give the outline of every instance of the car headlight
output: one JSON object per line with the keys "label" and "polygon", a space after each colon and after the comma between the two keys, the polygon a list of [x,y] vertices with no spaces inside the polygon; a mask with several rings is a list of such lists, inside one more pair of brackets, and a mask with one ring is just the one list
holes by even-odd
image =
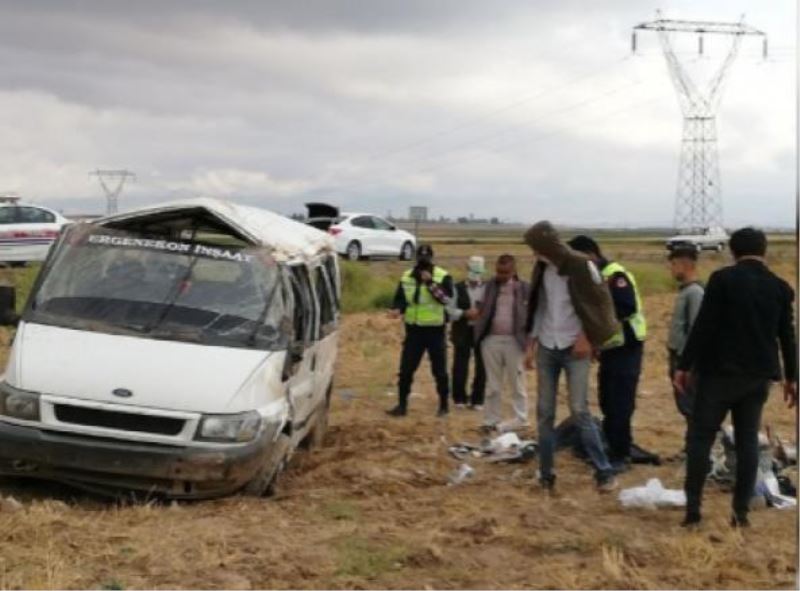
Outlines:
{"label": "car headlight", "polygon": [[3,381],[0,385],[0,415],[31,421],[40,421],[40,413],[39,394],[16,389]]}
{"label": "car headlight", "polygon": [[233,415],[207,415],[202,418],[197,434],[196,439],[221,442],[245,442],[253,440],[258,433],[261,425],[261,416],[256,410],[245,413]]}

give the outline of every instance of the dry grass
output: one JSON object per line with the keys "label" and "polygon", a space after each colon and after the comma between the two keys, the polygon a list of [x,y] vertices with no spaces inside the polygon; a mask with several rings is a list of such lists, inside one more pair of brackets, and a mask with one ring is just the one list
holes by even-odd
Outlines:
{"label": "dry grass", "polygon": [[[796,588],[797,513],[765,510],[753,514],[753,528],[740,533],[727,527],[729,495],[710,487],[707,496],[707,522],[697,531],[687,533],[679,527],[680,510],[623,510],[613,496],[599,496],[593,489],[590,469],[567,454],[558,456],[560,498],[543,497],[534,487],[533,466],[475,464],[476,478],[456,488],[443,484],[456,463],[445,454],[446,442],[479,438],[474,430],[480,418],[470,411],[457,412],[445,421],[434,419],[435,393],[426,365],[419,372],[409,418],[390,422],[382,412],[392,404],[401,328],[379,314],[352,314],[344,320],[336,391],[349,390],[354,397],[335,396],[326,447],[298,455],[273,501],[236,497],[211,502],[115,507],[53,485],[6,481],[0,491],[24,500],[25,508],[17,513],[0,513],[0,588],[703,588]],[[636,440],[645,447],[669,456],[680,448],[683,427],[665,378],[664,340],[672,295],[654,292],[645,299],[652,330],[635,421]],[[659,467],[638,467],[621,477],[623,486],[637,486],[656,476],[671,488],[681,486],[680,466],[669,464]],[[795,414],[785,411],[778,395],[771,396],[764,419],[788,440],[796,430]],[[450,267],[463,261],[472,249],[443,245],[440,256]],[[659,266],[660,253],[644,248],[626,256]],[[794,280],[789,257],[775,261],[787,278]],[[374,263],[375,273],[394,273],[399,264]],[[2,356],[6,354],[9,334],[0,334]],[[507,247],[480,248],[488,256]],[[531,400],[536,398],[530,375]]]}

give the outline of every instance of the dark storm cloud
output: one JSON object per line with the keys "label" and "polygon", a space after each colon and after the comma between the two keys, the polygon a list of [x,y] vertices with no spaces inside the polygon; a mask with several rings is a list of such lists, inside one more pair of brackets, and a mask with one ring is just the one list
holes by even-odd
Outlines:
{"label": "dark storm cloud", "polygon": [[[553,218],[649,221],[670,220],[680,131],[676,102],[654,38],[650,40],[651,56],[628,60],[630,26],[654,15],[639,0],[485,1],[471,0],[347,1],[52,1],[0,1],[0,190],[15,190],[43,201],[58,201],[98,194],[85,173],[95,166],[132,167],[139,175],[126,194],[131,205],[171,196],[204,193],[231,196],[286,211],[310,197],[332,199],[346,207],[400,213],[411,203],[428,203],[435,212],[453,215],[465,210],[519,220],[547,208]],[[751,198],[754,185],[770,195],[786,192],[787,179],[776,173],[794,136],[781,125],[792,107],[780,93],[791,85],[779,63],[733,80],[721,123],[723,183],[733,201],[730,212]],[[772,31],[775,44],[786,44],[785,14],[744,1],[697,3],[675,0],[666,8],[691,18],[738,16],[743,5]],[[757,89],[768,88],[777,98],[766,112]],[[738,183],[735,175],[744,172],[757,181]],[[642,104],[655,97],[659,102],[643,110]]]}

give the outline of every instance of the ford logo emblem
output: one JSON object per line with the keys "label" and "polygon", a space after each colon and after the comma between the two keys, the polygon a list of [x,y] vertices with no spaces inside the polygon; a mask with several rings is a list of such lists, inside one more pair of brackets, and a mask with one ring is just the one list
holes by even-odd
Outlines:
{"label": "ford logo emblem", "polygon": [[131,390],[123,388],[117,388],[112,391],[112,394],[118,397],[127,398],[131,397],[134,394]]}

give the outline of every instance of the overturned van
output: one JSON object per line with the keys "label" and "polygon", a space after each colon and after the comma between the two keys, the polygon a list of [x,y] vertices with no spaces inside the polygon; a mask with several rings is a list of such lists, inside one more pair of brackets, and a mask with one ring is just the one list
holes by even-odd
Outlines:
{"label": "overturned van", "polygon": [[140,491],[175,498],[206,498],[243,490],[256,495],[271,493],[280,471],[300,444],[319,442],[326,428],[337,346],[339,273],[331,239],[326,233],[267,211],[210,199],[196,199],[143,209],[65,228],[49,254],[26,305],[0,386],[0,473],[61,481],[99,492]]}

